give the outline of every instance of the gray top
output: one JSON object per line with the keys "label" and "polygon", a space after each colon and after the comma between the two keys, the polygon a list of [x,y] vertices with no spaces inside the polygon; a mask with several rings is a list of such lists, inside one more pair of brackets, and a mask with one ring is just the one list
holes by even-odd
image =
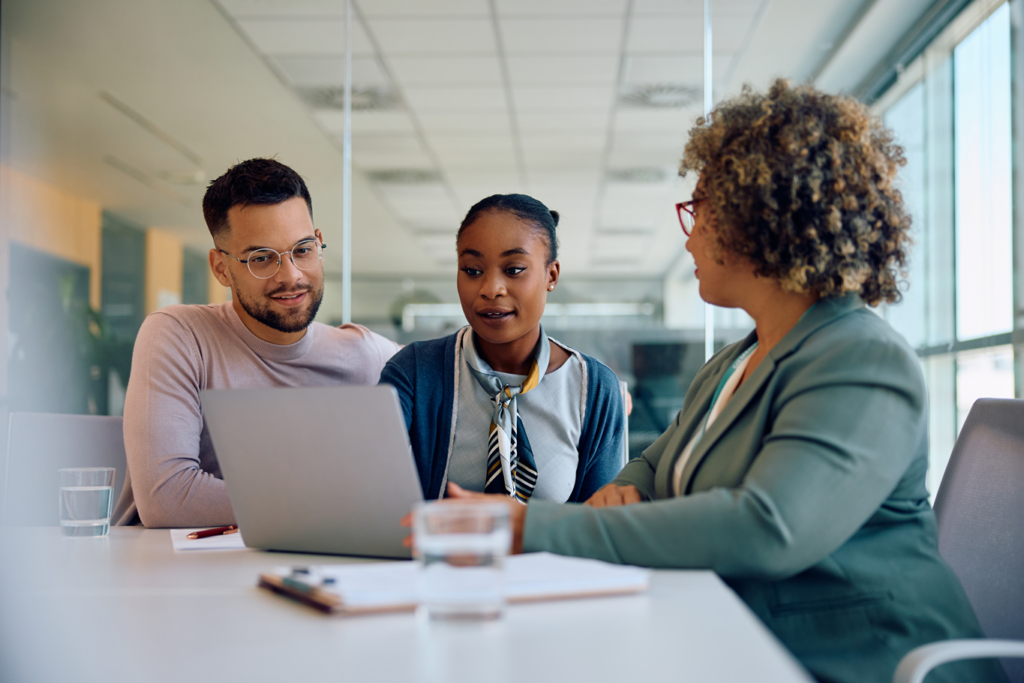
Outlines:
{"label": "gray top", "polygon": [[[579,457],[577,448],[582,432],[582,387],[584,374],[582,360],[570,351],[570,359],[555,371],[546,373],[535,389],[517,397],[519,415],[534,453],[538,471],[538,481],[532,499],[565,503],[574,488]],[[454,429],[454,439],[449,466],[449,480],[469,490],[483,492],[485,483],[487,436],[493,412],[491,398],[469,370],[465,354],[459,354],[459,398]],[[504,384],[517,385],[525,381],[525,376],[493,371],[480,357],[481,368],[499,377]],[[472,343],[473,334],[465,334],[463,343]]]}
{"label": "gray top", "polygon": [[236,522],[201,411],[199,391],[209,389],[243,389],[351,384],[375,385],[385,362],[401,347],[359,325],[342,325],[339,329],[313,322],[301,340],[289,345],[276,345],[257,338],[242,322],[229,302],[216,305],[174,305],[147,316],[136,339],[124,413],[124,431],[127,466],[126,482],[112,518],[119,524],[143,524],[153,527],[198,527],[230,524]]}

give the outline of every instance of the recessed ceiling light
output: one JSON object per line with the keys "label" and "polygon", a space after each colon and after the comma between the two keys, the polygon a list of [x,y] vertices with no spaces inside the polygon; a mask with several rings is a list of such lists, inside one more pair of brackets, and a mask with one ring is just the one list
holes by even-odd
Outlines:
{"label": "recessed ceiling light", "polygon": [[609,182],[618,183],[659,183],[665,181],[667,174],[664,168],[650,167],[648,168],[635,168],[609,169],[606,174],[606,178]]}
{"label": "recessed ceiling light", "polygon": [[385,184],[406,185],[417,185],[439,183],[442,181],[442,176],[437,170],[400,169],[392,169],[390,170],[382,170],[370,172],[366,175],[374,182]]}
{"label": "recessed ceiling light", "polygon": [[207,180],[205,173],[201,168],[194,171],[161,171],[157,173],[158,177],[167,182],[174,185],[186,186],[201,185]]}
{"label": "recessed ceiling light", "polygon": [[[392,93],[382,88],[371,88],[353,87],[352,92],[352,111],[386,111],[400,108],[401,103],[398,97]],[[324,87],[300,87],[295,89],[305,103],[313,109],[325,110],[343,110],[345,102],[345,87],[333,86]]]}
{"label": "recessed ceiling light", "polygon": [[696,102],[701,93],[700,88],[679,84],[661,84],[631,87],[620,92],[619,102],[628,107],[661,109],[672,108],[684,108]]}

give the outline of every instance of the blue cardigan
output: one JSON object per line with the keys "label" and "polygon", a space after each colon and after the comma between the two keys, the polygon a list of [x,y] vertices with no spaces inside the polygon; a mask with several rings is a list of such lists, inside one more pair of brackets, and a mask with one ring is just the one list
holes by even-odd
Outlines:
{"label": "blue cardigan", "polygon": [[[397,390],[409,433],[424,498],[428,500],[440,498],[448,464],[455,394],[455,372],[456,342],[459,332],[444,338],[410,344],[392,357],[381,373],[380,383],[392,385]],[[578,449],[579,457],[575,485],[567,502],[583,502],[617,475],[623,465],[623,408],[617,377],[609,368],[593,358],[580,353],[586,364],[586,405]],[[543,452],[542,444],[533,444],[535,455]]]}

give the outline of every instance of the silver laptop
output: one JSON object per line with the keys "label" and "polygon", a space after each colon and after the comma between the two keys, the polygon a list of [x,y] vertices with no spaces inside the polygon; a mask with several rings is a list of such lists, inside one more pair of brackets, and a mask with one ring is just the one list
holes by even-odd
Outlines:
{"label": "silver laptop", "polygon": [[401,544],[408,532],[399,521],[423,497],[396,391],[387,385],[313,388],[287,388],[252,390],[214,390],[201,392],[201,405],[244,542],[249,547],[272,550],[398,558],[409,558],[412,553]]}

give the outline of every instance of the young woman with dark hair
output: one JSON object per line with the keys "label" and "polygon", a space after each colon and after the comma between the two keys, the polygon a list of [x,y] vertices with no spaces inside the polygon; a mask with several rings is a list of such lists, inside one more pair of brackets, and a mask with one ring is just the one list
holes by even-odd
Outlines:
{"label": "young woman with dark hair", "polygon": [[425,498],[443,498],[451,484],[473,491],[504,494],[523,504],[532,499],[562,502],[582,502],[615,477],[623,463],[623,407],[617,379],[608,367],[548,337],[540,324],[548,293],[556,288],[560,274],[556,230],[559,215],[531,197],[515,194],[490,196],[471,207],[457,234],[459,296],[469,326],[448,337],[411,344],[395,355],[382,372],[381,381],[398,389]]}

